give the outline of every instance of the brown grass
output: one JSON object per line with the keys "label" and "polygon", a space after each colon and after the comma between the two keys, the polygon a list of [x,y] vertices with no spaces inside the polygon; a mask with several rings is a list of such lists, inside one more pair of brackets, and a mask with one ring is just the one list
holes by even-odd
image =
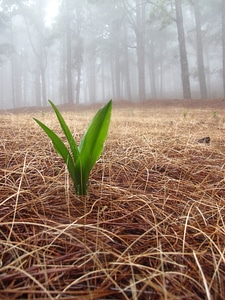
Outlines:
{"label": "brown grass", "polygon": [[[89,186],[89,196],[81,198],[75,196],[72,183],[62,161],[54,151],[50,141],[32,119],[32,113],[7,112],[1,115],[0,166],[0,299],[127,299],[141,300],[150,299],[225,299],[225,155],[225,109],[205,105],[189,106],[183,102],[167,102],[157,106],[152,104],[114,106],[109,136],[103,154],[91,174]],[[89,110],[81,109],[63,113],[77,141],[97,109],[95,107]],[[52,112],[35,111],[33,115],[60,132],[58,125]],[[211,136],[211,144],[199,144],[197,140],[205,136]]]}

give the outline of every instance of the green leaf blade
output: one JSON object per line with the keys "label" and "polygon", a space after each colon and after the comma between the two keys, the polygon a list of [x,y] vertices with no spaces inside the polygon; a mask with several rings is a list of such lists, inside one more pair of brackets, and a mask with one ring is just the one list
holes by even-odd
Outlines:
{"label": "green leaf blade", "polygon": [[91,170],[100,156],[102,152],[104,145],[105,140],[107,136],[111,116],[112,104],[112,100],[110,100],[104,107],[99,110],[91,122],[82,138],[80,143],[78,147],[80,155],[78,160],[75,165],[76,169],[80,172],[82,178],[81,181],[81,185],[85,187],[87,184],[88,178]]}
{"label": "green leaf blade", "polygon": [[51,100],[48,100],[54,110],[59,122],[62,129],[65,135],[70,146],[71,152],[73,156],[74,162],[75,163],[79,156],[79,151],[75,141],[71,132],[64,119],[58,109]]}
{"label": "green leaf blade", "polygon": [[75,180],[75,166],[72,158],[69,151],[68,150],[65,145],[62,141],[57,134],[44,124],[42,122],[35,118],[33,118],[37,123],[43,130],[48,136],[52,142],[54,147],[56,151],[63,159],[66,164],[71,177],[74,182]]}

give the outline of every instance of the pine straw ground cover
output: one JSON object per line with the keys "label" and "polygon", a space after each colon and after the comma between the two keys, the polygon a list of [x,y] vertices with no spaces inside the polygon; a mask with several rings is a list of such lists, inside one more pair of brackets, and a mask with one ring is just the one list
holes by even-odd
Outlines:
{"label": "pine straw ground cover", "polygon": [[[56,154],[49,140],[32,119],[33,115],[60,132],[54,113],[48,110],[31,113],[6,112],[1,114],[0,133],[0,295],[1,299],[132,299],[225,299],[225,139],[225,109],[218,109],[207,107],[187,107],[177,100],[176,104],[165,101],[165,106],[146,105],[114,106],[109,136],[106,143],[104,152],[91,174],[88,197],[79,198],[74,194],[73,185],[62,161]],[[97,109],[75,109],[62,113],[78,140]],[[197,139],[210,135],[211,144],[198,144]]]}

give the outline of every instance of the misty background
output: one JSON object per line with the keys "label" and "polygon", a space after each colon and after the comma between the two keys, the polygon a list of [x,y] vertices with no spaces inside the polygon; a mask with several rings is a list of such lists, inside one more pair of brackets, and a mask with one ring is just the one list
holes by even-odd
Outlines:
{"label": "misty background", "polygon": [[0,0],[0,109],[29,106],[42,106],[47,105],[47,99],[51,99],[55,104],[70,103],[90,103],[107,101],[113,97],[114,101],[123,99],[133,101],[141,101],[160,98],[225,98],[225,0],[64,0]]}

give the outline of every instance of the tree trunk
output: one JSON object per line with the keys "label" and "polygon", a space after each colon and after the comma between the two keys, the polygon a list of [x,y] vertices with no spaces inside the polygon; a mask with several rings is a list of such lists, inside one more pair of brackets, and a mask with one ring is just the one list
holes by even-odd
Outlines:
{"label": "tree trunk", "polygon": [[60,103],[62,104],[66,102],[67,96],[67,79],[66,81],[67,75],[66,60],[65,60],[67,48],[66,45],[66,38],[64,35],[62,39],[60,42],[60,55],[59,74],[59,93]]}
{"label": "tree trunk", "polygon": [[191,98],[190,84],[189,75],[189,69],[188,64],[186,47],[184,30],[183,23],[183,15],[182,11],[181,0],[175,0],[176,12],[176,20],[178,35],[179,48],[180,54],[181,74],[183,90],[183,97],[186,98]]}
{"label": "tree trunk", "polygon": [[67,99],[68,103],[73,103],[73,99],[72,76],[72,53],[71,49],[72,45],[71,40],[71,9],[69,3],[70,1],[67,0],[66,3],[67,18],[66,19],[66,41],[67,55],[66,59],[67,79]]}
{"label": "tree trunk", "polygon": [[137,22],[136,31],[137,49],[138,69],[138,75],[139,95],[139,100],[145,100],[146,96],[145,85],[145,4],[146,3],[141,0],[136,0],[136,18]]}
{"label": "tree trunk", "polygon": [[[23,15],[27,31],[28,37],[30,43],[35,56],[36,56],[37,62],[37,69],[35,72],[36,89],[39,89],[41,90],[41,93],[36,91],[36,97],[40,93],[39,97],[41,97],[40,99],[36,99],[36,103],[41,103],[41,105],[46,105],[47,103],[46,94],[45,69],[46,71],[47,62],[46,51],[44,41],[44,4],[43,0],[40,0],[36,2],[36,8],[37,14],[36,18],[35,27],[37,34],[37,39],[38,43],[36,45],[33,40],[33,39],[27,19],[27,17],[25,13],[23,13]],[[43,88],[40,89],[40,84]]]}
{"label": "tree trunk", "polygon": [[223,63],[223,96],[225,99],[225,0],[222,0],[222,41],[223,57],[222,56]]}
{"label": "tree trunk", "polygon": [[151,90],[151,98],[156,99],[157,97],[156,85],[155,70],[155,63],[154,65],[155,58],[154,60],[155,52],[154,42],[152,39],[150,42],[150,48],[149,65],[150,82]]}
{"label": "tree trunk", "polygon": [[115,83],[116,95],[116,99],[120,99],[121,97],[121,80],[120,63],[120,54],[119,45],[116,45],[114,55],[114,61],[115,77]]}
{"label": "tree trunk", "polygon": [[76,104],[79,104],[80,102],[80,90],[81,74],[81,67],[79,64],[77,71],[77,75],[76,90]]}
{"label": "tree trunk", "polygon": [[42,94],[43,106],[46,106],[47,104],[46,89],[46,78],[45,73],[45,69],[44,66],[41,70],[41,82]]}
{"label": "tree trunk", "polygon": [[111,85],[111,89],[112,89],[111,93],[112,93],[114,99],[116,98],[116,94],[115,81],[115,69],[114,60],[114,56],[111,50],[110,55],[110,59],[109,57],[110,63],[109,61],[110,69]]}
{"label": "tree trunk", "polygon": [[128,44],[127,30],[127,26],[124,25],[123,28],[124,32],[124,52],[125,58],[124,56],[125,64],[125,71],[124,69],[126,84],[126,93],[125,93],[129,100],[132,100],[131,90],[130,77],[129,59]]}
{"label": "tree trunk", "polygon": [[40,106],[42,105],[41,100],[41,93],[40,78],[40,70],[37,68],[36,67],[35,74],[35,92],[36,106]]}
{"label": "tree trunk", "polygon": [[[10,55],[11,67],[11,72],[12,88],[12,98],[13,108],[17,107],[16,106],[16,102],[15,87],[16,80],[15,79],[15,67],[14,54],[12,51]],[[13,33],[12,24],[12,20],[10,17],[10,41],[12,45],[13,43]],[[22,99],[18,99],[19,101]],[[18,104],[20,104],[19,102]]]}
{"label": "tree trunk", "polygon": [[41,1],[39,0],[38,3],[39,7],[38,8],[39,15],[37,16],[39,17],[38,22],[39,20],[38,25],[39,25],[37,29],[38,33],[39,41],[39,49],[38,54],[40,71],[41,81],[41,89],[42,105],[45,106],[47,105],[46,92],[46,74],[47,60],[47,56],[45,47],[44,34],[44,1],[42,0]]}
{"label": "tree trunk", "polygon": [[105,60],[104,53],[101,53],[101,82],[102,80],[101,84],[102,98],[104,101],[105,97],[105,70],[104,72],[105,68],[104,70],[105,64]]}
{"label": "tree trunk", "polygon": [[89,62],[89,79],[88,77],[89,85],[89,102],[92,103],[96,102],[96,52],[95,45],[92,50],[94,52],[90,53]]}
{"label": "tree trunk", "polygon": [[198,72],[200,88],[201,98],[207,98],[207,92],[205,75],[204,60],[203,48],[202,41],[201,22],[201,17],[200,13],[199,0],[194,0],[193,2],[194,6],[194,10],[196,25],[196,29],[197,49],[197,56],[198,68]]}
{"label": "tree trunk", "polygon": [[83,40],[79,37],[76,39],[79,41],[77,46],[76,47],[76,68],[77,72],[76,85],[76,104],[79,104],[80,102],[80,95],[81,77],[82,68],[83,56]]}

